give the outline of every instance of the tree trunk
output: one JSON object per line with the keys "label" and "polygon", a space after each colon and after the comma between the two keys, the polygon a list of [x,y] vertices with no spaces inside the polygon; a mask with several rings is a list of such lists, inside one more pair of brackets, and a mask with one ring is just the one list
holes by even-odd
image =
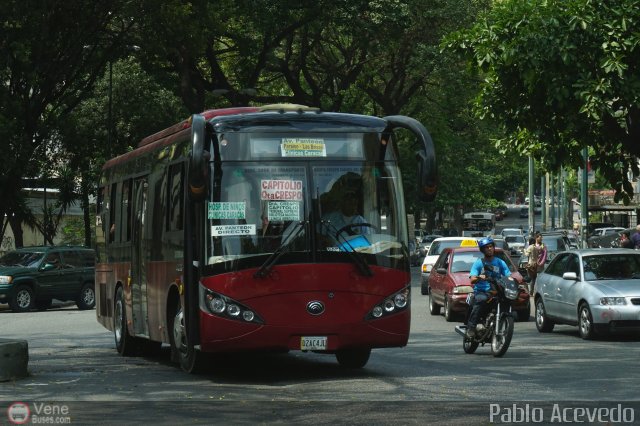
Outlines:
{"label": "tree trunk", "polygon": [[84,245],[88,247],[92,247],[92,238],[90,214],[89,196],[88,191],[83,183],[82,188],[82,207],[83,211],[84,231]]}
{"label": "tree trunk", "polygon": [[15,215],[14,215],[9,218],[9,222],[13,232],[14,236],[14,240],[15,248],[20,248],[24,246],[23,234],[22,225],[22,220]]}

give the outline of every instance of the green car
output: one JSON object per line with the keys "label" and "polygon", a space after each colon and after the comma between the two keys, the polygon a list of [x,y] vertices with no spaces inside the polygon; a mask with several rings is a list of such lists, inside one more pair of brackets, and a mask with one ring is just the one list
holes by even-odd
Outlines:
{"label": "green car", "polygon": [[26,312],[33,309],[44,310],[50,307],[53,299],[65,301],[74,300],[80,310],[95,308],[95,290],[94,286],[95,270],[95,250],[84,247],[66,246],[42,246],[21,248],[10,252],[0,258],[0,303],[8,303],[13,312]]}

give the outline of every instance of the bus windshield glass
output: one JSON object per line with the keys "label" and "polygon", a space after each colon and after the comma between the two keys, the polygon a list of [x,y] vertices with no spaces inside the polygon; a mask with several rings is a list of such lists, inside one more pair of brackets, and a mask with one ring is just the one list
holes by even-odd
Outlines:
{"label": "bus windshield glass", "polygon": [[[407,237],[402,231],[407,226],[402,210],[403,200],[400,174],[395,161],[379,161],[379,135],[365,134],[343,134],[315,135],[303,139],[295,135],[241,134],[226,134],[220,140],[220,158],[225,159],[225,149],[235,149],[235,157],[245,158],[245,161],[212,161],[211,188],[216,188],[207,203],[207,264],[212,265],[228,261],[256,257],[272,253],[286,243],[288,252],[295,252],[301,261],[345,256],[347,251],[361,253],[371,263],[388,265],[406,252]],[[366,148],[363,139],[377,137],[373,148]],[[241,140],[249,141],[244,150],[240,146],[230,147]],[[387,158],[395,154],[382,153]],[[220,167],[221,173],[216,173],[215,167]]]}

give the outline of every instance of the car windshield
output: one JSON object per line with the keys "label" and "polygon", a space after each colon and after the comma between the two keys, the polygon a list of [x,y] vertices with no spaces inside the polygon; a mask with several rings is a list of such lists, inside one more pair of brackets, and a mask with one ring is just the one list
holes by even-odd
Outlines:
{"label": "car windshield", "polygon": [[561,241],[561,237],[554,236],[552,237],[543,237],[543,243],[546,247],[548,251],[555,251],[564,250],[564,245]]}
{"label": "car windshield", "polygon": [[[479,251],[467,251],[463,252],[459,252],[454,254],[453,261],[451,268],[451,273],[458,272],[470,272],[471,268],[473,264],[477,259],[481,259],[484,255]],[[507,256],[503,252],[495,253],[495,256],[503,260],[507,265],[512,273],[516,271],[516,268]]]}
{"label": "car windshield", "polygon": [[[601,280],[640,279],[640,254],[634,253],[628,254],[610,254],[594,256],[585,256],[583,259],[583,267],[585,276],[585,280]],[[637,285],[640,287],[640,280]]]}
{"label": "car windshield", "polygon": [[511,235],[507,235],[509,236],[505,236],[505,241],[510,244],[519,243],[524,244],[525,242],[524,238],[523,236]]}
{"label": "car windshield", "polygon": [[44,254],[43,252],[14,251],[6,254],[0,258],[0,266],[14,266],[34,268],[38,265]]}
{"label": "car windshield", "polygon": [[430,256],[439,255],[445,248],[449,248],[460,247],[462,241],[460,240],[447,241],[446,239],[441,241],[435,241],[431,244],[428,255]]}

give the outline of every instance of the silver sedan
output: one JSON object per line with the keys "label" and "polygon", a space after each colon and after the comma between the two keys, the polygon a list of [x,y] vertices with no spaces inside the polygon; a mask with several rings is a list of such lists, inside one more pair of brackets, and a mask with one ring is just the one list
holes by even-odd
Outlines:
{"label": "silver sedan", "polygon": [[536,326],[539,332],[551,332],[556,324],[578,325],[579,335],[584,339],[592,339],[596,334],[609,331],[640,330],[640,251],[625,249],[583,249],[559,253],[542,273],[537,276],[534,295],[536,316]]}

